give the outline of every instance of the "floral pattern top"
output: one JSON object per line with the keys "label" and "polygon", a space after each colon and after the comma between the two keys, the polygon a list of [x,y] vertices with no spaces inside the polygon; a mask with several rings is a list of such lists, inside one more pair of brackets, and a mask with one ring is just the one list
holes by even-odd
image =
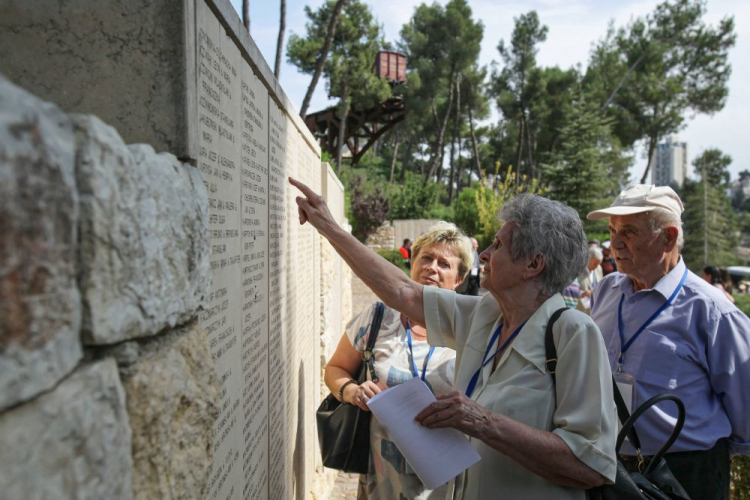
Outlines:
{"label": "floral pattern top", "polygon": [[[371,450],[369,470],[366,476],[366,487],[369,500],[443,500],[446,495],[446,484],[432,491],[426,489],[380,424],[375,417],[371,421]],[[407,340],[407,333],[400,320],[400,313],[386,306],[381,327],[374,346],[375,369],[380,385],[389,388],[407,381],[413,378],[412,362]],[[452,391],[456,351],[448,348],[436,347],[426,369],[425,381],[435,395]],[[375,303],[350,320],[345,331],[354,348],[361,353],[365,349],[369,335],[369,326],[374,315]],[[412,339],[414,361],[421,377],[423,364],[430,348],[427,341]]]}

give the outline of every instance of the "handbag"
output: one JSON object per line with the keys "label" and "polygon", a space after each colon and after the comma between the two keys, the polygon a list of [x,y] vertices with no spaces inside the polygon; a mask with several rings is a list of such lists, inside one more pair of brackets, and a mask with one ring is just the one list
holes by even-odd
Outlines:
{"label": "handbag", "polygon": [[[664,456],[680,434],[685,420],[685,408],[683,402],[676,396],[669,394],[658,395],[641,404],[631,416],[628,411],[618,387],[613,378],[613,391],[619,420],[623,424],[616,441],[617,467],[616,476],[614,484],[601,486],[587,490],[587,499],[595,500],[691,500],[670,470]],[[634,426],[639,417],[654,405],[667,400],[674,402],[678,410],[677,420],[670,436],[658,452],[652,458],[644,457],[640,454],[641,444]],[[553,325],[567,308],[562,308],[552,314],[545,333],[546,367],[554,382],[557,360],[557,355],[552,332]],[[636,470],[629,470],[619,455],[621,447],[626,437],[637,451],[638,463]]]}
{"label": "handbag", "polygon": [[[352,473],[367,473],[368,469],[370,449],[370,425],[371,413],[363,410],[357,406],[341,402],[331,393],[323,401],[316,412],[317,430],[323,465],[326,467]],[[372,352],[383,318],[385,307],[382,302],[377,302],[366,347],[362,354],[363,361],[356,383],[361,384],[367,380],[367,372],[370,371],[372,380],[377,381],[374,369],[374,357]]]}

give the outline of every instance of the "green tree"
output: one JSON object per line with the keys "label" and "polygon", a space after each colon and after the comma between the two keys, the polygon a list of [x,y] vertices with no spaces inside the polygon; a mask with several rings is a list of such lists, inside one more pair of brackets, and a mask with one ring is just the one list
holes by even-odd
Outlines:
{"label": "green tree", "polygon": [[[344,5],[338,20],[331,44],[331,53],[324,66],[323,73],[327,77],[329,95],[339,97],[339,134],[337,144],[336,165],[341,168],[342,151],[346,128],[346,118],[349,112],[350,106],[356,109],[368,109],[378,103],[385,101],[391,94],[390,87],[386,81],[377,77],[372,70],[378,52],[384,43],[380,27],[375,21],[369,7],[359,0],[348,0]],[[323,33],[328,33],[327,27],[336,4],[330,0],[315,11],[306,6],[306,13],[309,19],[307,26],[307,38],[291,35],[288,46],[288,60],[304,72],[311,72],[317,63],[321,50]]]}
{"label": "green tree", "polygon": [[[307,113],[307,109],[330,52],[337,25],[345,0],[336,0],[335,5],[328,1],[319,9],[318,13],[312,13],[310,6],[305,6],[306,15],[311,21],[306,24],[307,38],[302,38],[295,34],[291,35],[288,43],[287,56],[288,62],[298,67],[299,71],[310,74],[312,78],[301,106],[300,116],[304,119]],[[327,19],[324,31],[323,22]]]}
{"label": "green tree", "polygon": [[624,155],[617,139],[612,136],[610,127],[612,120],[601,115],[596,108],[582,101],[574,107],[570,121],[561,129],[559,140],[561,147],[551,156],[549,164],[543,165],[543,177],[549,188],[549,197],[564,202],[576,210],[585,223],[587,232],[602,230],[601,224],[596,221],[588,221],[585,215],[598,207],[608,205],[620,189],[619,177],[610,174],[614,171],[625,175],[632,159]]}
{"label": "green tree", "polygon": [[472,12],[466,0],[450,0],[444,8],[438,3],[422,4],[417,7],[410,21],[402,28],[399,48],[408,56],[410,76],[405,96],[408,112],[407,127],[421,129],[430,143],[428,168],[423,173],[426,180],[434,177],[439,182],[442,178],[442,164],[448,126],[456,105],[456,82],[460,75],[468,74],[477,63],[483,32],[482,22],[472,20]]}
{"label": "green tree", "polygon": [[704,23],[706,4],[705,0],[672,0],[659,4],[651,15],[634,20],[627,27],[611,28],[606,36],[594,49],[586,77],[587,87],[598,99],[607,113],[618,121],[615,130],[624,146],[630,147],[640,140],[646,140],[648,164],[641,180],[646,182],[656,145],[660,139],[681,129],[687,113],[715,113],[723,108],[728,94],[727,84],[731,69],[728,60],[728,51],[735,44],[734,22],[732,17],[723,18],[716,27]]}
{"label": "green tree", "polygon": [[[717,150],[708,150],[692,162],[699,177],[699,182],[686,181],[683,187],[683,194],[685,202],[684,224],[685,244],[682,254],[689,268],[696,272],[706,265],[732,265],[737,263],[736,249],[738,241],[736,236],[737,224],[728,195],[726,195],[722,180],[728,177],[726,160],[728,157]],[[721,180],[716,183],[716,178]]]}
{"label": "green tree", "polygon": [[514,161],[517,171],[521,172],[522,165],[526,165],[525,172],[532,177],[536,175],[532,147],[535,140],[529,126],[530,108],[542,89],[541,77],[536,64],[537,45],[546,40],[548,28],[542,25],[536,12],[532,11],[515,19],[515,25],[509,46],[501,39],[497,47],[503,62],[503,70],[493,72],[492,79],[493,94],[497,97],[497,104],[505,120],[514,122],[517,133],[517,139],[515,143],[515,157]]}

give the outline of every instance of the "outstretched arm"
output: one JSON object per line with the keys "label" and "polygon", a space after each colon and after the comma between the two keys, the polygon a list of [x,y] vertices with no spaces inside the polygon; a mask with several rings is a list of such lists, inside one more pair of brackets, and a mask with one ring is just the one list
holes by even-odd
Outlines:
{"label": "outstretched arm", "polygon": [[401,270],[381,257],[361,243],[354,237],[339,226],[333,218],[323,197],[315,193],[306,185],[290,177],[288,181],[305,195],[296,198],[298,209],[300,224],[308,222],[324,237],[329,241],[338,254],[342,257],[352,270],[386,305],[405,314],[415,323],[424,326],[423,293],[423,286],[407,277]]}

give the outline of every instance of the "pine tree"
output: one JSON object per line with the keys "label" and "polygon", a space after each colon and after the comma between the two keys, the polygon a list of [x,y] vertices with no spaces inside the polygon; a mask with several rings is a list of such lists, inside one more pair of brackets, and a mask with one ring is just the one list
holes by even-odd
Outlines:
{"label": "pine tree", "polygon": [[697,272],[707,265],[716,265],[723,266],[737,263],[736,249],[737,245],[737,221],[731,206],[731,201],[725,191],[728,178],[727,169],[732,159],[715,149],[710,149],[694,160],[693,164],[699,177],[699,182],[687,181],[683,188],[683,197],[686,209],[683,215],[685,239],[682,255],[690,269]]}
{"label": "pine tree", "polygon": [[595,222],[587,221],[586,214],[598,207],[608,205],[620,187],[618,180],[609,174],[612,170],[626,170],[632,159],[624,155],[618,142],[612,135],[610,128],[611,120],[604,117],[596,109],[583,102],[575,104],[568,123],[560,131],[560,148],[552,154],[550,163],[543,165],[543,181],[549,186],[549,197],[567,204],[576,210],[587,225],[587,230],[602,230]]}

